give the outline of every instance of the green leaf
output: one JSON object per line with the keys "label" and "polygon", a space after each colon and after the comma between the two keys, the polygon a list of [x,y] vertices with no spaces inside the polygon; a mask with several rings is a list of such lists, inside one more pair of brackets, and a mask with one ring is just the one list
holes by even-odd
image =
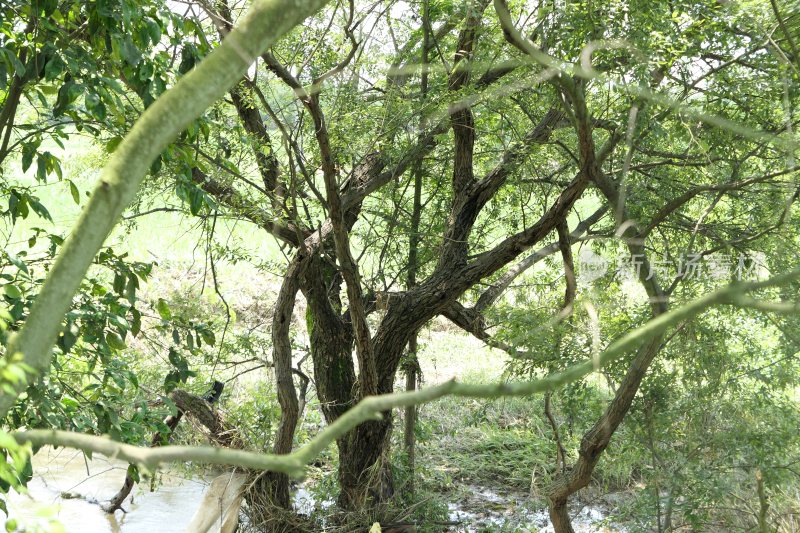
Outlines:
{"label": "green leaf", "polygon": [[141,313],[137,309],[133,308],[131,311],[131,333],[134,337],[138,335],[141,330]]}
{"label": "green leaf", "polygon": [[108,332],[106,335],[106,341],[108,345],[112,348],[116,350],[124,350],[127,346],[121,336],[114,332]]}
{"label": "green leaf", "polygon": [[36,176],[37,180],[42,181],[40,182],[45,182],[47,177],[47,159],[44,154],[37,155],[37,171]]}
{"label": "green leaf", "polygon": [[181,367],[182,359],[178,353],[174,348],[170,348],[168,354],[168,359],[171,364],[176,367]]}
{"label": "green leaf", "polygon": [[25,262],[17,256],[11,253],[6,252],[6,254],[10,262],[15,266],[21,271],[27,274],[29,274],[28,268]]}
{"label": "green leaf", "polygon": [[113,153],[122,141],[122,137],[114,137],[107,142],[105,146],[107,152],[109,153]]}
{"label": "green leaf", "polygon": [[120,53],[123,59],[129,64],[134,67],[141,61],[142,55],[140,51],[133,42],[130,36],[126,36],[120,43]]}
{"label": "green leaf", "polygon": [[122,295],[125,289],[126,279],[125,275],[119,273],[115,273],[113,284],[113,289],[117,294]]}
{"label": "green leaf", "polygon": [[125,296],[129,303],[134,304],[136,300],[136,291],[139,287],[138,278],[135,274],[131,273],[127,276],[127,281],[125,289]]}
{"label": "green leaf", "polygon": [[21,160],[23,172],[27,172],[31,165],[33,160],[34,155],[36,155],[36,151],[38,147],[38,143],[24,143],[22,149],[22,156]]}
{"label": "green leaf", "polygon": [[53,81],[60,77],[62,73],[66,70],[66,65],[60,56],[60,55],[56,53],[51,58],[48,62],[45,67],[45,81]]}
{"label": "green leaf", "polygon": [[24,465],[20,472],[20,479],[22,482],[23,486],[27,486],[27,483],[32,479],[33,475],[33,470],[31,457],[29,454]]}
{"label": "green leaf", "polygon": [[154,45],[159,43],[161,38],[161,28],[159,24],[154,20],[148,19],[146,22],[147,28],[151,41]]}
{"label": "green leaf", "polygon": [[20,78],[24,76],[26,70],[24,65],[11,50],[5,49],[3,47],[2,51],[3,50],[14,68],[16,76],[20,77]]}
{"label": "green leaf", "polygon": [[78,205],[80,204],[80,195],[79,191],[77,187],[74,183],[73,181],[69,180],[69,182],[70,192],[74,202]]}
{"label": "green leaf", "polygon": [[214,346],[216,341],[215,340],[215,336],[212,330],[208,329],[202,329],[200,333],[204,342],[210,346]]}
{"label": "green leaf", "polygon": [[162,319],[166,320],[170,320],[172,318],[172,314],[169,306],[167,302],[163,298],[159,298],[156,305],[156,309]]}
{"label": "green leaf", "polygon": [[71,97],[72,89],[76,84],[68,73],[65,77],[65,82],[59,89],[57,98],[53,110],[53,115],[56,117],[60,116],[72,101]]}
{"label": "green leaf", "polygon": [[58,0],[40,0],[39,6],[41,7],[44,17],[47,18],[51,16],[55,12],[58,5]]}
{"label": "green leaf", "polygon": [[192,187],[189,192],[190,207],[190,211],[192,215],[198,215],[201,211],[204,205],[204,199],[202,191],[196,187]]}
{"label": "green leaf", "polygon": [[101,121],[106,118],[106,109],[98,94],[92,92],[87,94],[84,99],[85,105],[88,111],[97,119]]}
{"label": "green leaf", "polygon": [[76,410],[80,407],[80,403],[73,398],[69,396],[65,396],[61,398],[61,403],[65,408],[69,409]]}
{"label": "green leaf", "polygon": [[110,314],[108,317],[108,322],[115,327],[116,327],[120,334],[120,335],[124,336],[128,330],[130,326],[126,319],[124,317],[114,314]]}
{"label": "green leaf", "polygon": [[60,160],[51,154],[47,154],[49,155],[49,163],[51,166],[52,171],[54,171],[59,180],[63,180],[63,175]]}
{"label": "green leaf", "polygon": [[11,299],[14,300],[20,299],[22,297],[22,293],[19,288],[15,285],[11,284],[7,284],[3,286],[3,290],[6,296]]}
{"label": "green leaf", "polygon": [[28,202],[35,213],[39,216],[43,218],[52,222],[53,220],[49,212],[44,205],[40,203],[38,199],[34,197],[29,197]]}
{"label": "green leaf", "polygon": [[139,483],[140,482],[140,478],[139,469],[137,466],[133,465],[129,465],[128,470],[128,474],[135,483]]}

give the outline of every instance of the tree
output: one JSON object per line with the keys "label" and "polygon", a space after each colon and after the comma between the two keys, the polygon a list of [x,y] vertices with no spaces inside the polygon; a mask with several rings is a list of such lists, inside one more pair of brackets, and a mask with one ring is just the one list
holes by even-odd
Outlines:
{"label": "tree", "polygon": [[[278,123],[283,140],[288,195],[281,225],[261,225],[298,251],[289,267],[282,296],[293,299],[294,277],[309,303],[315,376],[329,422],[336,420],[354,400],[374,392],[391,393],[404,348],[417,329],[440,313],[491,343],[480,315],[539,256],[561,250],[568,273],[573,268],[569,245],[608,214],[614,216],[633,258],[641,261],[641,277],[656,316],[666,311],[666,301],[681,279],[664,289],[658,276],[651,276],[647,238],[660,233],[671,244],[654,250],[673,255],[684,249],[704,255],[719,247],[746,252],[748,243],[782,227],[765,213],[752,237],[736,241],[736,222],[722,235],[705,235],[700,249],[685,218],[690,203],[705,193],[731,194],[768,192],[765,184],[785,180],[793,171],[769,155],[788,146],[768,132],[779,129],[771,118],[744,101],[715,105],[716,83],[727,83],[738,68],[750,69],[736,53],[751,38],[726,33],[746,12],[698,5],[665,18],[651,10],[624,9],[636,22],[599,26],[597,12],[576,6],[564,15],[541,8],[537,14],[536,46],[519,34],[504,2],[497,2],[494,16],[484,3],[472,3],[462,12],[440,4],[430,14],[440,26],[434,37],[446,77],[434,77],[422,103],[413,61],[422,36],[415,28],[384,62],[395,66],[382,84],[370,79],[371,65],[360,62],[353,32],[365,19],[352,4],[340,18],[340,38],[329,29],[318,49],[323,63],[306,75],[279,61],[281,49],[261,57],[266,68],[298,96],[300,108],[293,123],[278,117],[259,86],[250,81],[251,102]],[[588,482],[592,470],[626,412],[663,340],[655,338],[635,357],[612,405],[588,436],[577,468],[551,488],[554,522],[566,524],[566,497]],[[339,443],[341,506],[352,509],[388,495],[386,475],[376,475],[391,423],[367,423]],[[423,165],[426,204],[434,205],[421,246],[428,250],[424,281],[406,292],[392,289],[403,268],[390,253],[410,197],[402,194],[405,173]],[[479,296],[475,308],[463,308],[457,301],[552,233],[558,233],[561,246],[548,245],[498,279],[500,285]],[[197,181],[221,201],[251,217],[264,207],[257,199],[251,204],[205,177]],[[576,232],[570,232],[567,217],[581,199],[607,205]],[[665,180],[686,179],[685,168],[712,166],[705,183],[686,182],[680,195]],[[364,256],[379,262],[367,281],[351,257],[356,235]],[[721,157],[716,152],[743,134],[749,141],[737,155]],[[416,124],[422,114],[427,125],[419,135],[403,135],[396,124]],[[388,211],[371,206],[366,194],[375,192],[396,208]],[[501,27],[506,41],[520,52],[502,62]],[[704,54],[709,65],[694,72],[687,61]],[[368,330],[366,314],[381,312],[376,330]],[[328,209],[329,218],[315,231],[318,208]],[[532,206],[546,215],[522,224]],[[288,58],[307,45],[302,40],[284,53]],[[575,297],[574,284],[568,284],[565,309]],[[368,41],[360,45],[372,57],[381,57]],[[353,344],[358,355],[358,377],[350,358]],[[488,213],[510,216],[510,224],[499,223]],[[719,114],[737,119],[744,127],[718,119]],[[337,86],[334,74],[349,73],[349,78]],[[600,107],[613,94],[621,97],[610,107]],[[763,55],[764,47],[752,46],[747,54]],[[265,137],[244,123],[254,140]],[[544,201],[530,200],[531,193],[544,193]],[[544,175],[538,180],[525,179],[526,172]],[[259,165],[264,182],[271,166]],[[360,88],[381,97],[357,96]],[[551,174],[538,170],[541,164],[557,170]],[[609,80],[611,93],[602,88],[599,80]],[[448,47],[454,51],[450,62],[442,54]],[[518,108],[516,118],[506,111],[508,105]],[[499,152],[497,159],[474,154]],[[654,184],[643,180],[662,175]],[[344,284],[346,303],[339,299]]]}
{"label": "tree", "polygon": [[[769,41],[760,40],[766,21],[747,6],[693,4],[679,8],[650,4],[569,5],[560,11],[545,4],[520,16],[502,0],[466,3],[426,2],[421,25],[353,2],[324,13],[264,53],[272,39],[246,43],[245,51],[261,60],[253,75],[236,55],[235,13],[223,2],[200,4],[214,28],[196,25],[200,41],[229,37],[175,88],[192,92],[185,101],[170,91],[154,102],[115,152],[105,182],[124,191],[119,201],[96,190],[86,212],[107,221],[84,241],[79,228],[61,254],[81,253],[74,268],[66,258],[57,262],[37,301],[27,324],[49,323],[33,335],[27,326],[10,344],[7,354],[24,353],[26,363],[46,372],[46,353],[78,281],[119,213],[133,198],[139,183],[112,177],[123,172],[142,177],[160,152],[190,123],[166,113],[181,109],[196,117],[226,90],[230,99],[206,115],[204,125],[224,141],[210,142],[199,127],[181,137],[156,180],[179,178],[180,193],[194,215],[215,209],[248,221],[274,236],[291,252],[273,318],[273,359],[282,413],[273,453],[290,454],[298,418],[289,321],[298,292],[308,301],[308,326],[316,385],[328,423],[335,427],[366,397],[392,393],[406,348],[422,326],[441,314],[479,338],[518,357],[534,354],[533,370],[562,370],[599,346],[536,355],[534,338],[505,340],[487,327],[486,317],[512,283],[543,258],[558,252],[566,288],[557,301],[550,292],[549,313],[527,317],[556,336],[556,346],[578,344],[578,325],[592,316],[577,286],[572,248],[578,241],[620,238],[624,254],[639,265],[638,279],[650,300],[621,330],[668,315],[669,305],[686,303],[708,287],[701,281],[655,274],[653,257],[708,256],[721,250],[749,255],[768,239],[794,239],[793,133],[790,115],[796,96],[787,80],[793,75]],[[589,482],[593,470],[626,415],[651,364],[668,340],[661,330],[619,367],[616,394],[603,416],[585,436],[574,467],[557,478],[549,490],[551,517],[558,531],[570,531],[567,499]],[[336,437],[339,454],[340,507],[353,511],[388,499],[393,487],[384,464],[393,420],[390,411]],[[287,477],[265,477],[278,506],[289,505]],[[255,165],[258,181],[230,160],[230,144]],[[246,138],[240,146],[230,142],[233,120]],[[280,27],[281,33],[306,14],[297,12]],[[773,268],[782,264],[778,251],[769,257]],[[391,36],[391,47],[375,38],[376,33]],[[224,71],[213,83],[203,72]],[[416,259],[403,260],[407,248],[416,250]],[[780,213],[765,207],[778,199]],[[48,301],[57,286],[58,304]],[[8,410],[13,394],[0,401]],[[241,32],[254,31],[244,19]],[[255,9],[278,9],[260,2]]]}

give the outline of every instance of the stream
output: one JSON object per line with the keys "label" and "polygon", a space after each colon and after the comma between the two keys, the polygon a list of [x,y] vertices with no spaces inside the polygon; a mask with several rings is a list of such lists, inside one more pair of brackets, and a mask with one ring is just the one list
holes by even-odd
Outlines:
{"label": "stream", "polygon": [[[94,455],[91,461],[85,460],[83,453],[70,449],[44,447],[33,457],[34,477],[29,483],[27,496],[12,492],[8,496],[8,507],[11,517],[33,530],[50,531],[49,522],[54,519],[61,523],[68,533],[124,533],[148,533],[172,531],[182,531],[184,525],[188,524],[198,507],[208,483],[202,479],[189,480],[167,472],[160,474],[160,483],[156,492],[150,492],[148,487],[137,486],[133,492],[133,503],[129,498],[123,506],[127,513],[119,510],[112,515],[104,512],[95,501],[102,502],[111,498],[121,487],[126,475],[127,463]],[[0,524],[4,524],[5,518],[0,512]],[[175,525],[167,530],[165,524]]]}
{"label": "stream", "polygon": [[[133,501],[129,498],[123,506],[126,512],[119,510],[112,515],[103,512],[97,503],[106,501],[118,491],[124,481],[127,463],[97,455],[87,461],[81,452],[62,448],[55,450],[46,446],[36,454],[33,461],[35,475],[28,485],[28,494],[22,495],[12,491],[7,500],[10,515],[32,532],[49,532],[54,530],[50,521],[56,521],[63,525],[67,533],[161,533],[182,532],[198,508],[209,481],[202,478],[188,479],[170,471],[160,472],[157,490],[151,493],[147,485],[137,485],[133,492]],[[469,533],[487,531],[552,532],[546,510],[529,508],[525,496],[504,496],[484,487],[470,486],[467,497],[449,504],[449,520],[454,524],[448,531]],[[573,526],[578,533],[609,533],[625,531],[607,523],[608,508],[601,504],[573,507]],[[317,506],[324,508],[334,505],[332,501],[317,503],[307,489],[301,485],[294,493],[295,505],[299,512],[307,514]],[[0,512],[0,527],[5,526],[5,516]]]}

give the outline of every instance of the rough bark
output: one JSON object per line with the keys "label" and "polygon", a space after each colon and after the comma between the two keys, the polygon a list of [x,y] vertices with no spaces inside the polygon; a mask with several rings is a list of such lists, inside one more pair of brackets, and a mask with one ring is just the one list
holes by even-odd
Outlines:
{"label": "rough bark", "polygon": [[[317,391],[325,418],[329,424],[335,421],[357,402],[354,392],[357,382],[353,357],[354,335],[349,313],[343,312],[338,295],[343,281],[335,265],[319,253],[309,257],[302,281],[302,290],[308,302],[307,318]],[[383,443],[373,439],[375,432],[361,430],[368,422],[337,440],[339,455],[339,467],[338,476],[341,489],[337,503],[342,509],[353,510],[364,508],[371,501],[383,501],[391,495],[392,490],[391,478],[387,476],[379,461],[384,449]],[[377,469],[372,466],[378,463]]]}
{"label": "rough bark", "polygon": [[[335,267],[318,253],[310,257],[303,276],[302,289],[308,303],[307,320],[317,392],[326,421],[331,424],[355,404],[353,392],[356,384],[355,368],[352,354],[354,341],[352,326],[341,313],[341,303],[337,297],[342,282]],[[346,466],[353,463],[353,453],[352,432],[337,440],[340,463],[338,475],[341,487],[352,485],[353,469]],[[341,491],[338,504],[345,509],[354,509],[360,504],[353,491]]]}
{"label": "rough bark", "polygon": [[[543,217],[532,226],[506,239],[491,251],[479,255],[471,262],[464,264],[457,246],[450,249],[451,262],[440,262],[433,275],[419,285],[415,289],[389,301],[387,312],[373,338],[375,352],[381,355],[377,362],[378,392],[382,394],[393,392],[395,375],[405,347],[414,333],[428,321],[451,305],[469,288],[482,279],[491,275],[531,246],[540,241],[556,228],[557,223],[565,217],[587,185],[589,176],[594,172],[594,167],[588,164],[570,186],[566,188]],[[350,464],[342,464],[342,502],[359,504],[364,500],[359,500],[359,484],[368,479],[368,473],[381,458],[392,423],[391,413],[385,413],[382,420],[363,424],[354,430],[349,453],[345,458]],[[475,211],[467,215],[456,217],[456,223],[474,221],[477,215]],[[476,201],[463,203],[463,209],[473,211],[477,206]]]}
{"label": "rough bark", "polygon": [[[303,258],[298,253],[290,263],[282,284],[275,307],[272,326],[273,356],[277,394],[281,412],[278,428],[273,445],[273,454],[286,454],[291,453],[295,433],[300,414],[298,400],[293,380],[292,353],[290,329],[295,302],[299,287]],[[289,479],[285,473],[267,472],[256,481],[247,491],[255,493],[248,496],[249,501],[268,502],[272,505],[286,509],[290,509]],[[251,504],[251,521],[261,517],[261,509],[255,509]],[[264,522],[269,523],[268,516],[264,516]],[[269,509],[263,509],[263,513],[269,514]]]}
{"label": "rough bark", "polygon": [[[271,194],[276,192],[279,178],[279,162],[273,150],[272,142],[260,113],[256,105],[252,94],[248,94],[248,90],[252,91],[252,83],[245,77],[240,84],[235,85],[230,89],[229,93],[242,125],[252,138],[251,147],[266,191]],[[233,21],[229,6],[226,1],[219,1],[214,6],[218,12],[205,3],[204,7],[217,28],[221,40],[233,29]]]}
{"label": "rough bark", "polygon": [[271,193],[275,192],[278,182],[279,171],[278,160],[273,151],[272,142],[260,114],[252,101],[253,97],[246,92],[247,83],[243,82],[230,90],[230,95],[242,123],[247,131],[253,138],[253,150],[259,170],[261,174],[265,190]]}
{"label": "rough bark", "polygon": [[393,482],[385,457],[391,430],[391,418],[387,420],[364,422],[347,435],[343,454],[340,446],[340,459],[339,474],[340,492],[337,503],[344,510],[360,510],[389,500],[394,494]]}
{"label": "rough bark", "polygon": [[[268,67],[296,93],[314,120],[315,136],[319,146],[330,218],[300,246],[310,255],[308,273],[300,285],[309,302],[310,335],[317,385],[327,422],[335,421],[351,403],[358,383],[356,395],[391,392],[402,354],[415,332],[431,318],[455,302],[470,287],[499,270],[558,227],[597,172],[591,129],[581,90],[573,90],[566,96],[575,110],[575,126],[580,140],[581,170],[538,222],[470,260],[467,245],[473,227],[482,209],[531,151],[532,145],[545,143],[554,129],[563,123],[564,113],[552,108],[524,139],[505,153],[494,170],[476,180],[472,163],[475,134],[471,107],[459,105],[450,108],[449,125],[452,130],[455,152],[452,183],[454,199],[437,266],[431,277],[391,302],[373,338],[366,326],[363,291],[355,262],[349,252],[348,233],[366,195],[419,163],[419,159],[436,145],[435,136],[445,130],[446,120],[420,136],[418,145],[386,172],[387,161],[382,154],[365,158],[363,167],[353,172],[353,178],[340,188],[336,182],[338,172],[316,92],[309,93],[270,53],[261,55]],[[340,462],[341,505],[346,508],[360,507],[371,498],[383,498],[385,483],[373,484],[384,452],[391,425],[390,412],[380,421],[366,423],[339,440]],[[489,2],[481,0],[471,3],[460,34],[448,86],[455,94],[470,85],[471,57],[477,41],[482,14]],[[337,269],[346,281],[350,318],[340,316]],[[475,82],[476,87],[491,83],[513,69],[496,69]],[[355,339],[361,376],[356,380],[351,349]],[[335,254],[325,244],[332,234]],[[326,258],[335,255],[341,268]]]}
{"label": "rough bark", "polygon": [[[24,76],[20,76],[15,74],[8,88],[8,90],[0,108],[0,139],[0,166],[4,162],[10,152],[9,145],[14,124],[16,113],[25,87],[29,80]],[[34,29],[35,18],[32,12],[29,22],[23,30],[22,35],[30,33]],[[27,63],[28,48],[21,48],[18,59],[23,65]],[[32,61],[36,61],[37,56],[35,53]]]}

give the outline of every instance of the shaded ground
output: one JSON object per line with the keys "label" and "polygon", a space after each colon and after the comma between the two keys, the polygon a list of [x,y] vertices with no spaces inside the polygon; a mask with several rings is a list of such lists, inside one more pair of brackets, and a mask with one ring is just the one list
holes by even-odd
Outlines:
{"label": "shaded ground", "polygon": [[[487,531],[494,531],[528,533],[553,531],[547,510],[533,503],[527,495],[517,494],[502,495],[487,487],[467,486],[468,494],[457,502],[448,504],[451,522],[459,522],[449,530],[453,532],[475,533]],[[607,517],[611,509],[603,503],[586,504],[578,503],[571,508],[572,524],[577,533],[601,533],[624,532],[622,527],[611,523]]]}

